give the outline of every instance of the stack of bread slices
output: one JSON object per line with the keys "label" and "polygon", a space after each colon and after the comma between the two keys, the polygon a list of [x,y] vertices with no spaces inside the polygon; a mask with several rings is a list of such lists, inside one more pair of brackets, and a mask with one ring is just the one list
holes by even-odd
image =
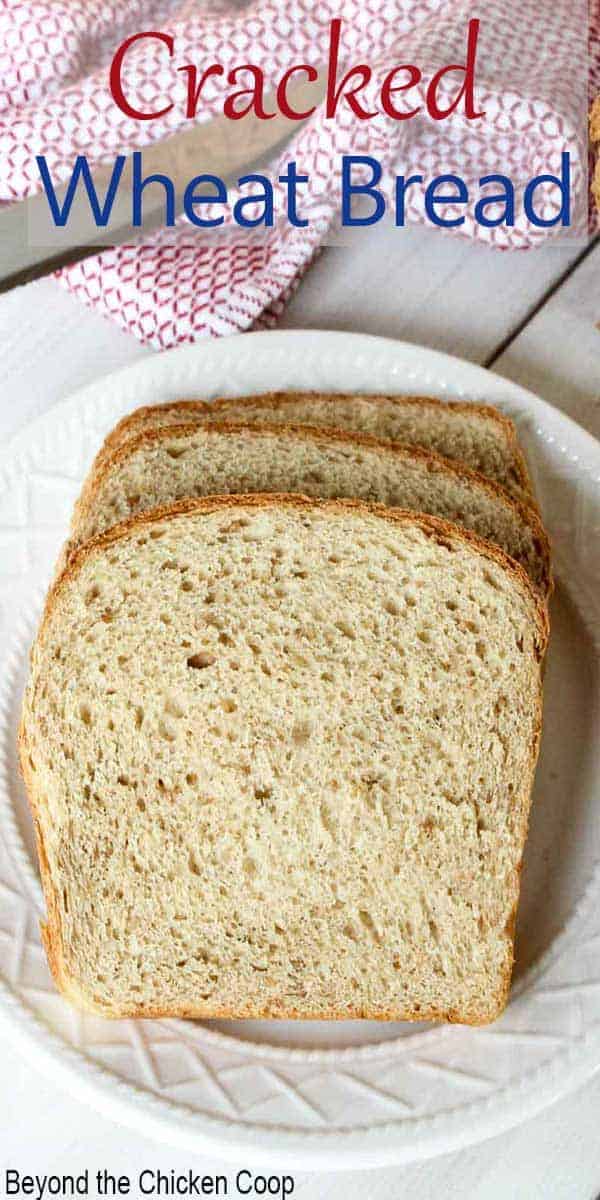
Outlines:
{"label": "stack of bread slices", "polygon": [[186,401],[137,410],[118,424],[101,448],[76,505],[71,530],[34,647],[20,734],[21,762],[34,816],[48,913],[43,936],[56,983],[74,1004],[107,1016],[140,1016],[429,1019],[482,1023],[496,1018],[506,1002],[511,973],[518,887],[541,724],[542,665],[547,642],[551,570],[548,544],[512,423],[493,408],[424,398],[288,393],[215,401]]}

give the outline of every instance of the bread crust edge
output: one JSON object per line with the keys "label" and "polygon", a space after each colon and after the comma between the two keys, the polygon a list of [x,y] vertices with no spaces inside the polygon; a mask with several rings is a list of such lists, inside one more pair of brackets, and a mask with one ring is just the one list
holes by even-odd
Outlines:
{"label": "bread crust edge", "polygon": [[501,427],[504,431],[513,456],[521,491],[535,504],[530,476],[524,455],[519,444],[514,423],[509,417],[492,406],[481,403],[457,400],[443,400],[435,397],[410,395],[389,395],[381,393],[369,393],[327,392],[291,390],[287,391],[271,391],[236,397],[218,397],[213,400],[183,399],[165,402],[161,404],[141,406],[121,419],[107,436],[91,469],[99,465],[105,455],[118,445],[129,429],[134,429],[139,421],[151,413],[159,411],[176,411],[212,414],[226,412],[228,407],[242,403],[250,404],[259,401],[267,407],[279,410],[299,397],[321,397],[333,403],[340,400],[364,400],[375,404],[393,402],[403,406],[428,407],[437,410],[444,408],[465,415],[477,414]]}
{"label": "bread crust edge", "polygon": [[237,421],[207,422],[201,426],[185,423],[142,430],[114,448],[88,475],[74,508],[70,538],[66,552],[69,557],[78,542],[78,526],[85,520],[96,500],[102,485],[113,469],[140,449],[177,437],[191,437],[201,432],[212,434],[242,434],[249,437],[267,436],[274,439],[300,438],[309,443],[363,447],[381,454],[423,463],[429,470],[469,485],[499,502],[523,522],[539,545],[539,555],[542,567],[539,589],[548,599],[553,589],[550,542],[536,506],[514,496],[498,483],[460,463],[423,448],[364,434],[324,427],[305,426],[297,423],[281,425],[265,423],[252,424]]}
{"label": "bread crust edge", "polygon": [[150,524],[173,519],[186,514],[209,514],[241,506],[260,509],[275,508],[280,505],[306,512],[314,511],[371,515],[394,524],[417,526],[428,536],[434,539],[454,540],[470,546],[484,557],[502,567],[527,594],[537,615],[537,624],[544,650],[548,641],[549,625],[547,606],[539,592],[522,567],[499,547],[464,528],[438,517],[354,499],[321,499],[288,492],[259,493],[239,493],[184,499],[135,515],[86,541],[74,549],[61,571],[53,581],[48,592],[38,634],[41,635],[51,607],[63,586],[90,555]]}

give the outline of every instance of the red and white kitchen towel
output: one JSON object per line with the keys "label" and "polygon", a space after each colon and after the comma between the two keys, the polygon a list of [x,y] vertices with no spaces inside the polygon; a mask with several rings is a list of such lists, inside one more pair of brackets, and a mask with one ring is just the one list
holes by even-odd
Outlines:
{"label": "red and white kitchen towel", "polygon": [[[53,181],[70,178],[75,154],[85,153],[90,161],[108,160],[128,149],[141,148],[187,126],[183,105],[177,103],[163,118],[142,122],[125,117],[109,94],[108,67],[117,46],[132,33],[155,28],[174,36],[177,63],[221,63],[226,70],[247,62],[263,68],[268,93],[289,65],[326,62],[331,19],[342,19],[341,60],[370,63],[378,80],[397,63],[420,63],[429,74],[449,62],[464,62],[467,24],[472,16],[481,20],[477,65],[477,104],[486,111],[485,121],[415,119],[399,122],[383,115],[360,123],[346,107],[331,121],[320,108],[286,146],[269,172],[274,180],[292,158],[309,180],[302,193],[302,216],[310,218],[308,228],[295,228],[281,215],[271,230],[243,230],[229,220],[213,238],[200,237],[185,219],[135,243],[105,251],[57,273],[63,285],[147,343],[159,348],[272,323],[336,219],[339,203],[335,176],[343,153],[371,154],[384,166],[382,189],[392,196],[394,175],[418,171],[425,180],[447,171],[461,174],[471,192],[482,174],[502,170],[517,182],[545,171],[560,172],[562,150],[570,150],[573,195],[585,196],[587,165],[585,114],[588,71],[594,88],[600,25],[600,0],[592,0],[590,55],[588,60],[588,6],[585,0],[488,0],[479,8],[467,0],[208,0],[4,0],[0,10],[0,202],[17,202],[40,188],[35,155],[44,153]],[[128,95],[141,98],[149,110],[163,106],[173,90],[174,65],[158,42],[145,39],[131,48],[125,66]],[[482,228],[467,211],[461,233],[506,249],[529,249],[549,234],[517,219],[515,227]],[[215,86],[206,91],[198,119],[207,120],[222,111],[223,89]],[[422,203],[417,193],[407,204],[407,221],[422,221]]]}

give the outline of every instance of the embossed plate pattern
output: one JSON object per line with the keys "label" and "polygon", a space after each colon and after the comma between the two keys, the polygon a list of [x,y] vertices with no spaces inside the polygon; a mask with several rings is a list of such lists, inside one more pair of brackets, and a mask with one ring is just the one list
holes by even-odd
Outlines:
{"label": "embossed plate pattern", "polygon": [[[424,1158],[490,1136],[528,1117],[583,1080],[600,1064],[600,662],[600,445],[576,425],[537,398],[482,369],[438,353],[387,340],[335,333],[290,332],[243,335],[157,355],[83,390],[17,436],[0,459],[0,636],[5,666],[0,685],[0,1016],[28,1056],[62,1085],[121,1123],[185,1148],[292,1168],[362,1167]],[[508,1009],[500,1021],[487,1029],[361,1023],[109,1022],[76,1014],[55,992],[41,946],[37,923],[43,908],[27,807],[16,764],[15,737],[28,648],[74,497],[101,438],[121,415],[138,405],[178,397],[243,393],[289,387],[424,393],[495,402],[514,417],[527,451],[554,548],[557,583],[546,685],[545,729],[523,878],[514,985]]]}

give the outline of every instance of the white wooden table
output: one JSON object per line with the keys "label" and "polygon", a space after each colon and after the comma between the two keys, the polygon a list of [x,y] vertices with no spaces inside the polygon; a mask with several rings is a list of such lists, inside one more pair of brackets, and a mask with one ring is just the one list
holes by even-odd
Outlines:
{"label": "white wooden table", "polygon": [[[351,245],[326,249],[304,280],[281,321],[281,326],[343,329],[397,337],[454,353],[487,366],[535,391],[600,437],[600,246],[562,245],[527,254],[500,254],[428,231],[397,231],[374,228]],[[466,1151],[402,1169],[321,1176],[296,1174],[296,1196],[334,1200],[402,1200],[595,1200],[600,1193],[600,1072],[587,1086],[518,1129]],[[4,444],[22,426],[81,385],[151,352],[107,321],[84,308],[48,278],[0,296],[0,436]],[[0,1192],[4,1169],[11,1166],[34,1174],[76,1172],[86,1167],[133,1174],[145,1167],[181,1170],[188,1167],[229,1175],[231,1196],[236,1169],[213,1160],[201,1162],[165,1146],[158,1147],[82,1107],[21,1061],[5,1037],[0,1040]]]}

